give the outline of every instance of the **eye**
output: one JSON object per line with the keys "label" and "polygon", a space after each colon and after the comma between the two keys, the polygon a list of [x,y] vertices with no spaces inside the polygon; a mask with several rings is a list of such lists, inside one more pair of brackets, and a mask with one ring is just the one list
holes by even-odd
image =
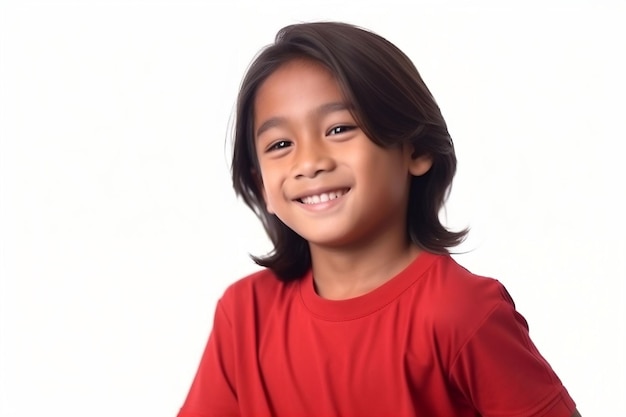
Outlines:
{"label": "eye", "polygon": [[291,146],[292,144],[290,141],[286,140],[281,140],[274,142],[269,146],[266,148],[266,152],[270,152],[279,150],[287,148]]}
{"label": "eye", "polygon": [[353,130],[357,127],[353,126],[347,125],[340,125],[334,127],[330,129],[327,133],[328,136],[333,135],[335,135],[348,132]]}

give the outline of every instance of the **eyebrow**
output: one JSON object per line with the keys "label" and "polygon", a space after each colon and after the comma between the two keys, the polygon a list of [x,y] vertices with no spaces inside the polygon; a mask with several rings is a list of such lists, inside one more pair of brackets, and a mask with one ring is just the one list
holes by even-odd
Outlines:
{"label": "eyebrow", "polygon": [[[319,118],[327,115],[334,112],[342,111],[351,109],[351,106],[344,102],[331,102],[322,105],[312,111],[315,116]],[[256,137],[259,137],[261,134],[270,129],[287,123],[286,118],[282,117],[272,117],[264,122],[260,125],[256,132]]]}

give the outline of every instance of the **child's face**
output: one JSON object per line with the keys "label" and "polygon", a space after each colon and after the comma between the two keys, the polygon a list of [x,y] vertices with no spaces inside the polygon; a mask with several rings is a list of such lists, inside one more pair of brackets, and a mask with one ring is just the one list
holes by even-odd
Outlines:
{"label": "child's face", "polygon": [[430,160],[426,158],[411,158],[411,150],[407,147],[382,148],[373,143],[356,124],[338,84],[329,71],[317,63],[301,60],[293,60],[280,67],[262,83],[257,92],[254,105],[254,124],[256,151],[260,167],[263,192],[268,211],[274,214],[312,245],[328,247],[347,247],[390,238],[406,237],[406,213],[411,175],[421,175],[430,168]]}

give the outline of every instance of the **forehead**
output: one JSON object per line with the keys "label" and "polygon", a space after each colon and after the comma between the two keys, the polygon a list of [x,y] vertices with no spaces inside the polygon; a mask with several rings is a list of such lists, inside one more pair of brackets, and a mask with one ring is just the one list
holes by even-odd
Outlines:
{"label": "forehead", "polygon": [[277,87],[277,85],[282,84],[294,79],[299,80],[314,80],[320,82],[327,82],[338,86],[335,77],[329,69],[321,63],[311,59],[303,58],[296,58],[287,61],[278,66],[261,84],[257,92],[257,95],[268,89]]}
{"label": "forehead", "polygon": [[261,83],[257,90],[254,100],[254,114],[255,124],[262,118],[269,115],[265,113],[289,113],[308,106],[314,106],[333,101],[345,102],[346,101],[339,85],[332,73],[323,65],[312,60],[300,59],[294,59],[281,65]]}

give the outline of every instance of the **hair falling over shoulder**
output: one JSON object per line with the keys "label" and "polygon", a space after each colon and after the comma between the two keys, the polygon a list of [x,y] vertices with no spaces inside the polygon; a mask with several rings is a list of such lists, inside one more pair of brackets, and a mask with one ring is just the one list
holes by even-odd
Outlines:
{"label": "hair falling over shoulder", "polygon": [[449,192],[456,169],[456,158],[453,143],[439,107],[410,59],[393,44],[375,33],[349,24],[336,22],[316,22],[286,26],[277,33],[274,43],[262,50],[250,65],[241,85],[237,102],[232,167],[232,180],[235,191],[260,219],[274,246],[273,250],[265,256],[252,258],[257,264],[272,269],[280,279],[287,281],[299,278],[307,272],[311,265],[308,242],[266,210],[259,175],[259,166],[256,154],[254,136],[254,103],[256,92],[265,79],[284,63],[294,59],[308,59],[321,63],[333,74],[352,109],[353,114],[360,127],[373,142],[382,147],[391,147],[406,143],[413,147],[415,156],[429,154],[433,161],[431,169],[423,176],[413,177],[411,181],[407,219],[407,236],[421,249],[434,253],[448,253],[450,248],[460,244],[467,234],[467,230],[455,232],[447,229],[441,222],[439,216]]}

